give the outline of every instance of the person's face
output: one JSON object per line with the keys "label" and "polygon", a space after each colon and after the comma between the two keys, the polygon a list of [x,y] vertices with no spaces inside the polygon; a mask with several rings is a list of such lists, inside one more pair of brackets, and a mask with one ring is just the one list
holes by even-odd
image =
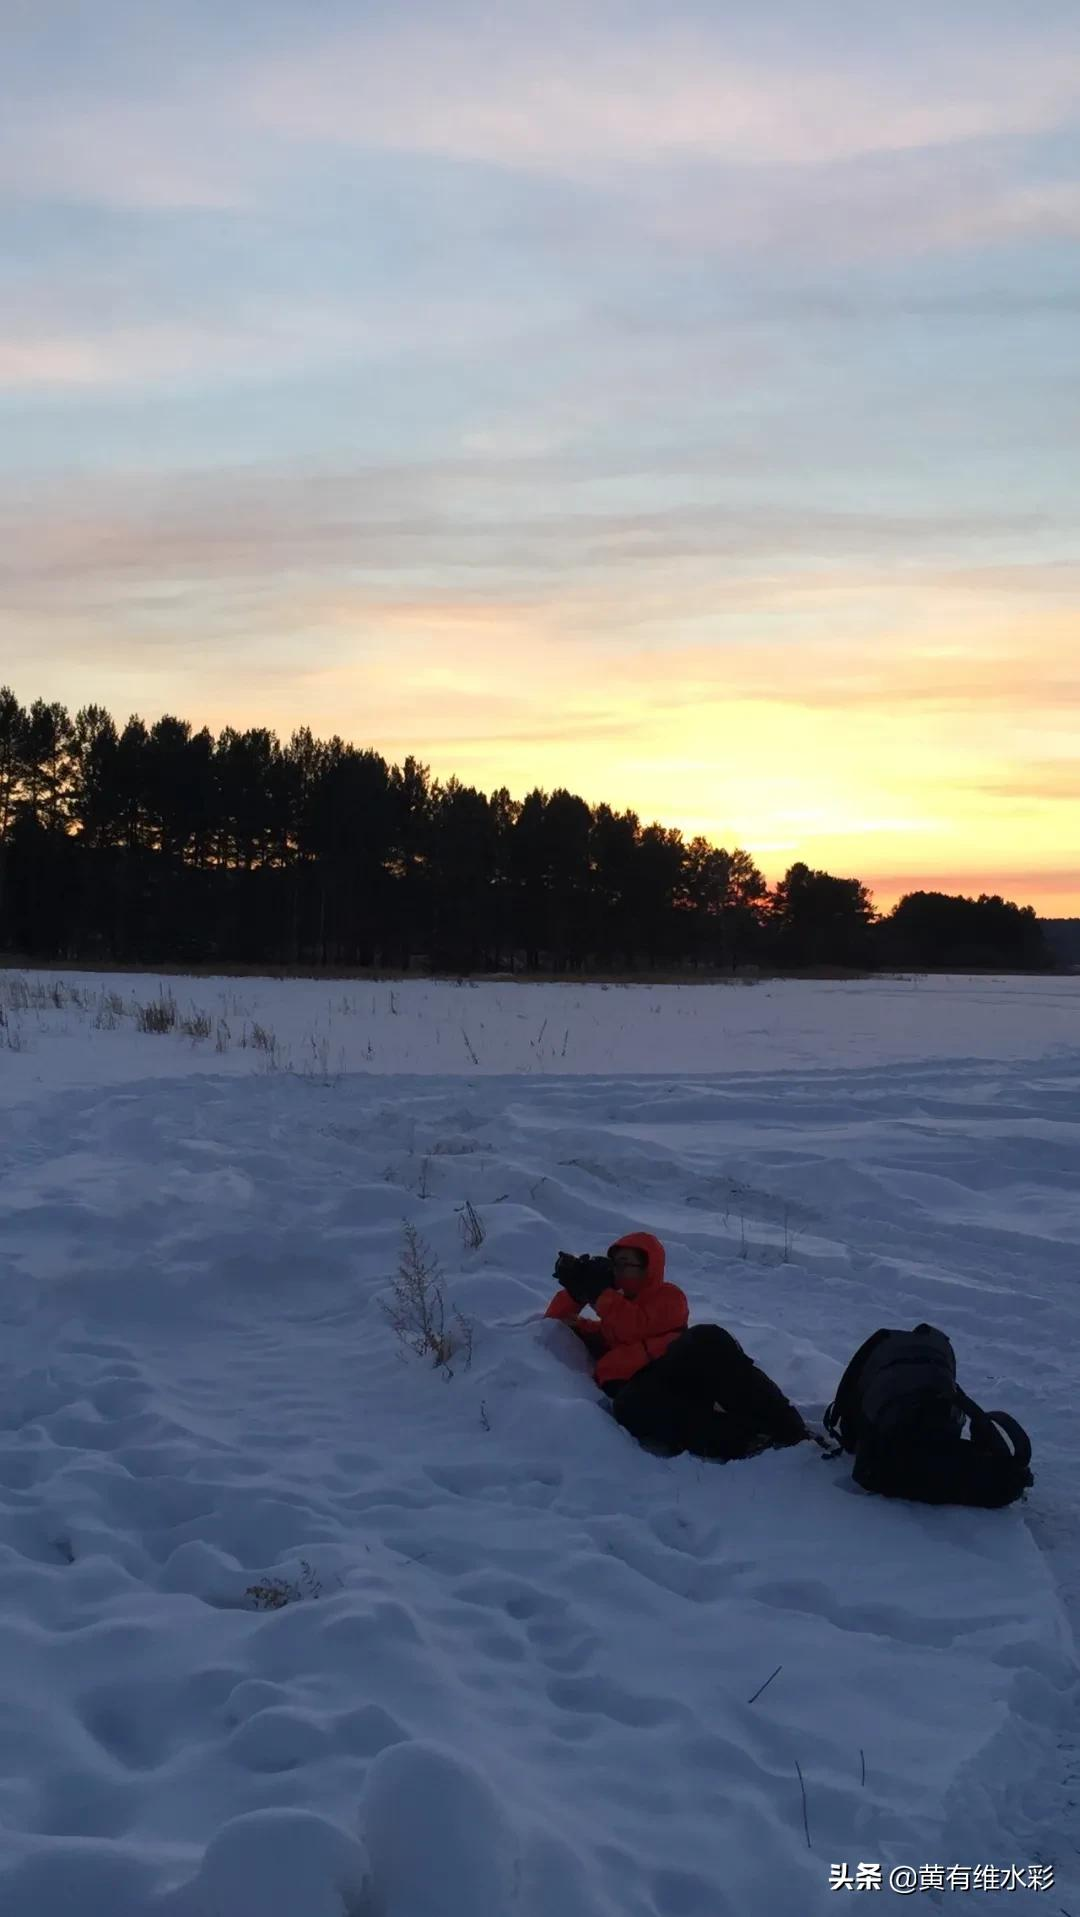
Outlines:
{"label": "person's face", "polygon": [[620,1248],[612,1256],[615,1286],[627,1295],[633,1296],[639,1288],[646,1269],[646,1257],[641,1251],[627,1248]]}

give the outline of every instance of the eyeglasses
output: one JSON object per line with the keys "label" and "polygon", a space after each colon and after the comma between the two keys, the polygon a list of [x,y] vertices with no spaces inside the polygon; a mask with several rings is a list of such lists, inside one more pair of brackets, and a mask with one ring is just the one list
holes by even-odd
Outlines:
{"label": "eyeglasses", "polygon": [[611,1260],[614,1270],[625,1270],[637,1272],[645,1272],[645,1261],[640,1259],[636,1254],[630,1252],[615,1255]]}

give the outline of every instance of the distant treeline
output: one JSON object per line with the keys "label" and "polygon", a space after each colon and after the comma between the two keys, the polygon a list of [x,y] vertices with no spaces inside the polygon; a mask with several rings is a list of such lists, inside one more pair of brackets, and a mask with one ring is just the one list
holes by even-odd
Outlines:
{"label": "distant treeline", "polygon": [[25,709],[9,689],[0,689],[0,951],[43,960],[213,964],[550,971],[766,967],[1054,969],[1035,911],[994,897],[971,899],[913,892],[882,918],[863,883],[796,864],[771,889],[748,851],[721,847],[560,789],[517,798],[435,778],[413,756],[391,766],[377,752],[296,730],[286,746],[268,729],[200,731],[169,715],[148,726],[135,716],[120,730],[100,706],[76,712],[39,700]]}
{"label": "distant treeline", "polygon": [[1043,919],[1041,923],[1050,948],[1062,966],[1071,969],[1080,969],[1080,918],[1065,919]]}

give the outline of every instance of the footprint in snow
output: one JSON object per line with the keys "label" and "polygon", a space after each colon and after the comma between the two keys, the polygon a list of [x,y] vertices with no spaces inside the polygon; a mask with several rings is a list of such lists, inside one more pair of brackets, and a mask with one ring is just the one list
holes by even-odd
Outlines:
{"label": "footprint in snow", "polygon": [[76,1702],[76,1710],[86,1731],[113,1761],[131,1772],[153,1770],[165,1761],[175,1745],[176,1686],[162,1680],[127,1680],[117,1680],[85,1692]]}
{"label": "footprint in snow", "polygon": [[548,1618],[554,1621],[565,1618],[566,1604],[512,1577],[486,1571],[473,1572],[457,1581],[454,1591],[455,1597],[464,1602],[491,1609],[521,1621]]}
{"label": "footprint in snow", "polygon": [[[493,1611],[524,1626],[524,1637],[535,1657],[557,1675],[570,1674],[582,1670],[594,1654],[599,1640],[594,1631],[576,1629],[573,1610],[566,1600],[521,1584],[513,1578],[485,1572],[471,1574],[457,1583],[453,1594],[458,1601]],[[526,1654],[521,1642],[502,1633],[475,1640],[489,1654],[511,1661],[520,1661]]]}
{"label": "footprint in snow", "polygon": [[375,1757],[385,1749],[408,1740],[409,1734],[388,1711],[378,1704],[368,1703],[340,1713],[335,1724],[335,1733],[338,1743],[356,1757]]}
{"label": "footprint in snow", "polygon": [[657,1541],[668,1549],[701,1560],[712,1557],[715,1546],[723,1536],[723,1527],[713,1524],[700,1532],[689,1519],[676,1509],[667,1508],[654,1512],[649,1519],[649,1527]]}
{"label": "footprint in snow", "polygon": [[138,1806],[131,1784],[84,1767],[52,1771],[40,1793],[36,1812],[28,1819],[28,1829],[39,1835],[60,1838],[84,1837],[97,1839],[121,1837],[130,1830],[136,1818]]}
{"label": "footprint in snow", "polygon": [[20,1450],[0,1453],[0,1487],[13,1491],[27,1490],[38,1481],[41,1474],[41,1453]]}
{"label": "footprint in snow", "polygon": [[284,1704],[287,1700],[287,1694],[282,1687],[264,1679],[248,1677],[240,1680],[233,1688],[225,1699],[222,1709],[222,1717],[226,1726],[231,1729],[245,1722],[258,1712]]}
{"label": "footprint in snow", "polygon": [[688,1706],[673,1698],[635,1695],[604,1679],[595,1677],[570,1681],[555,1678],[548,1684],[548,1695],[552,1703],[561,1710],[604,1717],[632,1728],[647,1728],[667,1722],[693,1720],[693,1715]]}
{"label": "footprint in snow", "polygon": [[503,1796],[512,1801],[524,1792],[524,1780],[501,1773],[499,1797],[480,1772],[456,1753],[428,1743],[406,1741],[377,1756],[368,1775],[363,1805],[363,1831],[372,1867],[373,1907],[388,1917],[447,1917],[447,1887],[452,1885],[455,1908],[482,1917],[510,1917],[519,1908],[520,1860],[516,1839],[503,1807]]}
{"label": "footprint in snow", "polygon": [[564,1634],[555,1645],[546,1633],[538,1653],[549,1670],[560,1676],[573,1674],[581,1671],[588,1665],[595,1653],[596,1647],[595,1634],[590,1634],[568,1642]]}
{"label": "footprint in snow", "polygon": [[328,1755],[332,1743],[326,1725],[316,1716],[287,1703],[260,1710],[238,1725],[229,1741],[229,1754],[240,1767],[256,1773],[275,1774],[318,1763]]}
{"label": "footprint in snow", "polygon": [[329,1819],[305,1809],[277,1807],[252,1811],[233,1818],[220,1829],[208,1845],[199,1870],[189,1884],[159,1905],[162,1917],[223,1917],[223,1913],[257,1913],[257,1917],[375,1917],[370,1862],[361,1840]]}
{"label": "footprint in snow", "polygon": [[126,1849],[101,1842],[97,1832],[84,1841],[74,1841],[36,1851],[0,1877],[0,1907],[14,1917],[32,1913],[77,1912],[79,1917],[145,1917],[159,1908],[152,1895],[153,1867]]}

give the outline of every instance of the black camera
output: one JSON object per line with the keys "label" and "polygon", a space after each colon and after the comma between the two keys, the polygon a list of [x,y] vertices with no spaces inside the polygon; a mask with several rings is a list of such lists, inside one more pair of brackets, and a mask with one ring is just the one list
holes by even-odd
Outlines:
{"label": "black camera", "polygon": [[554,1275],[558,1283],[581,1305],[593,1304],[598,1296],[614,1282],[614,1269],[609,1257],[592,1255],[576,1256],[561,1251],[556,1260]]}

